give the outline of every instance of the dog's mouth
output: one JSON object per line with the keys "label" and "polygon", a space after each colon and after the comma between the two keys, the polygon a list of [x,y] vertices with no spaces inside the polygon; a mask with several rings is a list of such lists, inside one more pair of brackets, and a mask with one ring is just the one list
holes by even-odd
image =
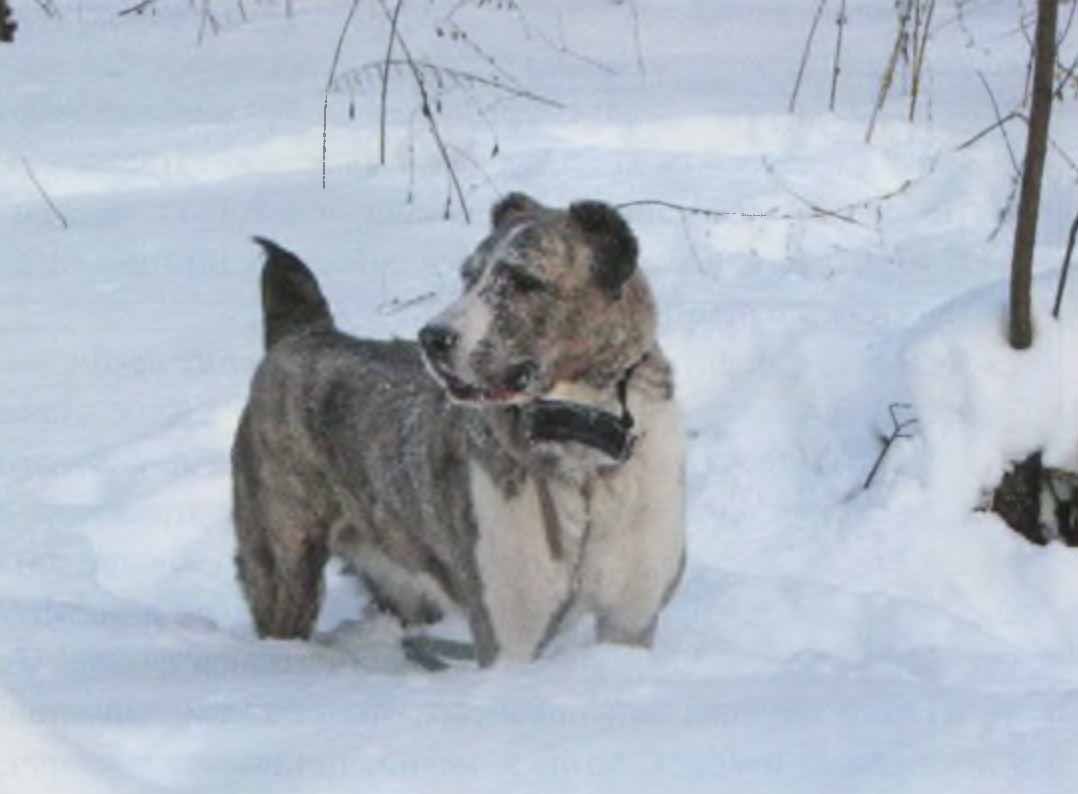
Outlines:
{"label": "dog's mouth", "polygon": [[533,364],[526,362],[510,368],[501,386],[482,386],[467,382],[437,364],[431,364],[430,369],[455,402],[470,404],[511,404],[525,402],[534,398],[527,390],[536,381],[537,369]]}

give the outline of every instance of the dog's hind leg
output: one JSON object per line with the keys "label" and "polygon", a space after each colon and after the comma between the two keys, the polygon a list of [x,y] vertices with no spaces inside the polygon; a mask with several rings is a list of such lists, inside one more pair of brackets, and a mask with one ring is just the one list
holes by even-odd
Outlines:
{"label": "dog's hind leg", "polygon": [[318,615],[323,591],[323,569],[329,555],[326,526],[298,493],[288,493],[298,487],[289,478],[271,477],[264,480],[265,470],[258,471],[254,459],[244,454],[243,435],[241,431],[233,458],[234,512],[237,546],[235,560],[239,580],[260,637],[309,639]]}

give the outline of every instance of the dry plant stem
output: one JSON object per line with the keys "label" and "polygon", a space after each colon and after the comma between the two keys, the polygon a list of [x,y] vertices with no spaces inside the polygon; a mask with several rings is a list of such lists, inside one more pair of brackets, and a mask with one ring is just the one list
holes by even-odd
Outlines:
{"label": "dry plant stem", "polygon": [[846,8],[846,0],[842,0],[836,22],[837,29],[835,50],[833,60],[832,80],[831,85],[829,103],[829,111],[834,112],[836,101],[838,79],[841,71],[840,64],[844,28],[847,23]]}
{"label": "dry plant stem", "polygon": [[[863,209],[875,204],[883,203],[904,193],[915,183],[915,179],[907,179],[892,190],[847,204],[835,210],[818,209],[807,215],[800,215],[789,213],[778,215],[769,212],[757,213],[721,210],[673,202],[660,199],[642,199],[615,204],[616,209],[624,209],[647,206],[663,208],[684,214],[715,218],[736,217],[784,221],[801,221],[817,219],[823,217],[833,217],[837,214],[859,209]],[[846,219],[839,215],[842,220]]]}
{"label": "dry plant stem", "polygon": [[916,417],[900,421],[896,415],[896,409],[910,410],[911,405],[907,403],[891,403],[888,407],[889,414],[893,425],[893,430],[889,436],[882,439],[883,445],[881,450],[862,486],[862,490],[867,490],[871,485],[884,459],[895,441],[900,438],[910,438],[911,436],[904,431],[919,421]]}
{"label": "dry plant stem", "polygon": [[51,0],[35,0],[36,3],[46,16],[50,18],[60,18],[61,15],[58,8],[54,6]]}
{"label": "dry plant stem", "polygon": [[806,39],[801,59],[794,86],[788,106],[788,112],[793,113],[795,109],[797,99],[814,37],[821,17],[828,0],[820,0],[816,10]]}
{"label": "dry plant stem", "polygon": [[[427,121],[433,138],[448,172],[462,210],[466,224],[470,224],[470,215],[465,198],[450,157],[437,125],[423,78],[419,68],[416,64],[408,47],[399,30],[396,30],[396,38],[412,72],[421,101],[421,112]],[[391,15],[383,0],[380,0],[380,5],[388,21]]]}
{"label": "dry plant stem", "polygon": [[887,64],[882,76],[877,99],[865,137],[865,142],[870,144],[878,116],[884,106],[892,83],[897,62],[902,49],[911,14],[912,0],[909,1],[900,20],[893,48]]}
{"label": "dry plant stem", "polygon": [[[1076,56],[1069,68],[1065,69],[1063,76],[1058,83],[1053,95],[1060,101],[1063,99],[1063,91],[1066,85],[1073,79],[1078,68],[1078,56]],[[1078,7],[1078,1],[1072,7]]]}
{"label": "dry plant stem", "polygon": [[[956,148],[955,152],[968,148],[992,131],[1012,120],[1017,119],[1022,121],[1028,126],[1030,122],[1028,117],[1018,111],[1013,111],[1001,119],[985,128]],[[1073,171],[1078,175],[1078,162],[1063,149],[1053,137],[1049,136],[1048,144],[1067,165]]]}
{"label": "dry plant stem", "polygon": [[929,37],[932,18],[935,7],[935,0],[929,0],[919,43],[915,43],[915,57],[912,78],[909,117],[910,123],[914,121],[927,45]]}
{"label": "dry plant stem", "polygon": [[[328,126],[328,95],[335,78],[336,70],[346,35],[359,3],[359,0],[353,0],[340,33],[332,61],[324,92],[323,123],[322,182],[322,188],[326,189],[326,169]],[[291,6],[289,2],[288,6],[289,10]],[[287,16],[291,16],[290,10]]]}
{"label": "dry plant stem", "polygon": [[1036,39],[1037,48],[1029,129],[1017,217],[1011,273],[1009,342],[1017,350],[1027,349],[1032,343],[1031,292],[1033,250],[1036,238],[1041,188],[1052,103],[1058,0],[1038,0]]}
{"label": "dry plant stem", "polygon": [[798,201],[803,204],[817,216],[830,217],[848,224],[868,229],[866,225],[855,219],[840,212],[824,208],[798,193],[784,183],[777,173],[773,165],[765,158],[761,158],[765,170],[782,188]]}
{"label": "dry plant stem", "polygon": [[37,178],[28,160],[24,156],[21,160],[28,177],[64,229],[69,229],[68,221],[52,200],[45,189]]}
{"label": "dry plant stem", "polygon": [[990,100],[997,122],[996,126],[1000,129],[1002,135],[1015,173],[1020,173],[1021,169],[1018,163],[1018,160],[1006,131],[1005,122],[1001,115],[999,106],[993,91],[983,73],[978,70],[977,75],[986,91]]}
{"label": "dry plant stem", "polygon": [[395,41],[399,16],[404,0],[397,0],[390,23],[390,30],[382,73],[382,79],[380,101],[380,124],[379,147],[379,160],[381,165],[385,166],[386,132],[386,117],[388,88],[390,76],[390,62]]}
{"label": "dry plant stem", "polygon": [[1070,262],[1078,232],[1078,216],[1077,214],[1069,230],[1068,242],[1065,254],[1053,310],[1053,317],[1058,320],[1063,296],[1069,271]]}
{"label": "dry plant stem", "polygon": [[[446,78],[460,84],[481,86],[511,97],[524,99],[557,109],[566,109],[565,104],[522,88],[493,80],[474,73],[421,60],[391,59],[388,63],[389,68],[406,67],[410,69],[413,64],[421,70],[430,73],[438,82]],[[334,82],[360,84],[364,73],[377,71],[380,76],[386,64],[382,61],[368,63],[344,72]]]}
{"label": "dry plant stem", "polygon": [[640,23],[639,12],[635,0],[627,0],[626,4],[630,12],[632,18],[634,47],[636,58],[637,68],[642,78],[646,78],[647,74],[643,53],[640,29]]}
{"label": "dry plant stem", "polygon": [[141,1],[118,12],[117,16],[122,16],[132,14],[141,14],[148,8],[154,5],[158,0],[141,0]]}
{"label": "dry plant stem", "polygon": [[643,206],[653,206],[673,210],[678,212],[709,217],[737,217],[768,218],[773,217],[766,213],[750,213],[718,210],[683,204],[657,199],[640,199],[614,205],[618,209],[624,209]]}

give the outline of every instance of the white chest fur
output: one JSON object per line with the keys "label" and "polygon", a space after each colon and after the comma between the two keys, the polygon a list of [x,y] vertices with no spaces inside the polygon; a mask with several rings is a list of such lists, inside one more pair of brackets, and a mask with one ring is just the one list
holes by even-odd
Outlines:
{"label": "white chest fur", "polygon": [[684,555],[684,514],[683,440],[680,415],[675,402],[629,399],[640,433],[631,459],[615,470],[593,478],[587,488],[553,482],[549,484],[561,544],[552,544],[538,489],[530,479],[513,497],[508,499],[479,465],[471,465],[471,490],[478,527],[476,554],[484,600],[503,659],[527,660],[533,658],[568,609],[596,613],[601,638],[637,644],[649,644],[656,617],[677,578]]}

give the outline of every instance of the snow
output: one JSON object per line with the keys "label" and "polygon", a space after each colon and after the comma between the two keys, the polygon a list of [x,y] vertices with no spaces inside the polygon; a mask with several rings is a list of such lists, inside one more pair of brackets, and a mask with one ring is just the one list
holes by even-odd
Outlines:
{"label": "snow", "polygon": [[[638,68],[628,3],[527,3],[526,18],[493,3],[460,11],[460,26],[527,89],[565,103],[564,111],[449,86],[438,121],[459,165],[474,222],[442,218],[448,181],[403,72],[391,83],[387,167],[378,167],[376,82],[329,95],[325,190],[322,186],[322,103],[330,59],[349,4],[343,0],[297,0],[292,20],[277,2],[214,3],[222,28],[198,44],[198,17],[186,1],[159,0],[157,15],[116,18],[120,2],[57,0],[64,18],[50,21],[33,2],[16,2],[17,43],[0,46],[0,250],[0,348],[6,384],[0,399],[0,792],[453,791],[1056,792],[1078,789],[1078,761],[1069,746],[1078,715],[1078,556],[1060,544],[1035,548],[976,505],[1012,459],[1043,446],[1047,463],[1075,465],[1078,454],[1078,301],[1073,284],[1058,322],[1049,316],[1073,205],[1075,173],[1056,152],[1049,155],[1036,259],[1035,348],[1018,354],[1005,347],[1003,322],[1014,212],[992,236],[1011,184],[1009,156],[997,132],[961,152],[957,147],[996,118],[974,71],[984,72],[1006,113],[1022,96],[1026,52],[1013,3],[940,4],[917,122],[905,121],[906,79],[901,73],[870,146],[862,141],[895,22],[889,2],[851,0],[837,113],[827,113],[833,21],[824,15],[794,115],[784,113],[814,4],[769,0],[637,0],[644,71]],[[392,622],[363,616],[363,598],[332,565],[319,636],[312,644],[256,641],[233,578],[227,449],[261,345],[254,233],[270,236],[303,255],[320,277],[340,324],[362,335],[408,336],[457,290],[456,266],[481,236],[490,202],[514,188],[548,201],[662,199],[736,213],[712,218],[645,206],[627,208],[661,305],[663,341],[674,362],[689,427],[689,568],[650,652],[594,645],[583,626],[534,665],[426,674],[403,662]],[[492,69],[466,45],[431,33],[446,4],[405,4],[403,30],[417,55],[485,75]],[[361,3],[341,56],[342,71],[384,57],[386,26],[376,3]],[[911,403],[914,437],[896,441],[869,490],[862,489],[895,403]],[[1072,98],[1056,106],[1051,133],[1065,150],[1078,132]],[[71,223],[62,230],[27,176],[23,157]],[[1022,127],[1007,128],[1020,153]]]}

